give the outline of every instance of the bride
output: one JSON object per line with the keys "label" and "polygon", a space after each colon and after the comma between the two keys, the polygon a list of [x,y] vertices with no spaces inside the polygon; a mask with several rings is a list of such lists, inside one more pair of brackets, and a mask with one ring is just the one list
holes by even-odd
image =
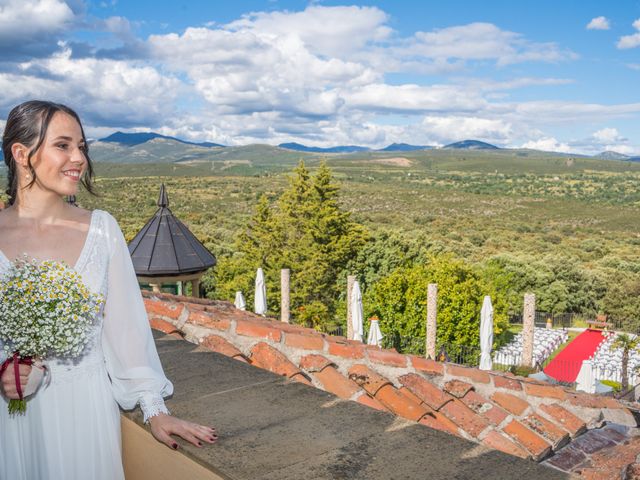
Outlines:
{"label": "bride", "polygon": [[[10,113],[5,126],[2,148],[8,171],[8,207],[0,212],[0,277],[11,265],[11,260],[25,254],[39,260],[59,260],[73,267],[92,291],[103,294],[106,300],[101,312],[97,315],[89,341],[82,355],[75,359],[47,358],[51,381],[30,398],[26,415],[8,415],[7,402],[19,397],[13,368],[8,368],[0,380],[0,479],[105,480],[123,479],[119,406],[126,410],[140,406],[155,438],[174,450],[179,447],[171,435],[177,435],[199,447],[217,440],[217,430],[171,417],[162,398],[172,394],[173,386],[165,376],[157,354],[125,239],[116,221],[109,213],[100,210],[88,211],[69,205],[62,197],[76,194],[80,182],[91,194],[93,171],[84,132],[77,114],[66,106],[43,101],[28,101],[14,108]],[[33,367],[20,364],[20,383],[23,391]],[[6,359],[0,349],[0,364]]]}

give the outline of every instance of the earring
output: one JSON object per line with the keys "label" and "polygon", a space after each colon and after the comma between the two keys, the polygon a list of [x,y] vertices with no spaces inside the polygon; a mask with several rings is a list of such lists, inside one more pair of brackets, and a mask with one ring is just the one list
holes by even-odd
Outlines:
{"label": "earring", "polygon": [[30,174],[26,174],[25,179],[26,177],[26,179],[28,182],[31,178]]}

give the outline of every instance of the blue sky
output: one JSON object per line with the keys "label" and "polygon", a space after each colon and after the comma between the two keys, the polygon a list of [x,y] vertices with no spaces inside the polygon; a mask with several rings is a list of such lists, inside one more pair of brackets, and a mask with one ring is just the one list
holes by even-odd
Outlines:
{"label": "blue sky", "polygon": [[0,129],[11,107],[29,98],[45,98],[63,102],[78,110],[91,137],[99,138],[115,131],[155,131],[188,139],[229,144],[298,142],[318,146],[353,144],[380,147],[396,142],[435,146],[473,137],[505,147],[526,148],[593,154],[606,150],[640,156],[640,1],[590,1],[388,1],[348,3],[332,1],[165,1],[0,0]]}

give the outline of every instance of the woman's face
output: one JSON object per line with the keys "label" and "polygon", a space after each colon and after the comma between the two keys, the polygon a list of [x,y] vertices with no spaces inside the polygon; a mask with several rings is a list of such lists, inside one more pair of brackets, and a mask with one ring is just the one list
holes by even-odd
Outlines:
{"label": "woman's face", "polygon": [[35,186],[55,193],[61,196],[66,195],[76,195],[80,180],[83,176],[87,167],[87,160],[85,155],[86,147],[80,126],[73,117],[63,112],[56,112],[50,121],[45,138],[41,146],[31,159],[32,166],[36,173],[37,178]]}

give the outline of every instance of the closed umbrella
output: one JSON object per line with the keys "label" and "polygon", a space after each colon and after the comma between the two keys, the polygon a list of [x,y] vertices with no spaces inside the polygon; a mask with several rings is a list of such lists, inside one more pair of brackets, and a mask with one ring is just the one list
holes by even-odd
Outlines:
{"label": "closed umbrella", "polygon": [[353,334],[353,340],[363,341],[363,315],[362,298],[358,280],[355,281],[352,289],[350,302],[351,306],[351,311]]}
{"label": "closed umbrella", "polygon": [[370,318],[370,326],[367,340],[367,344],[377,346],[381,346],[381,342],[383,338],[383,335],[380,329],[379,324],[379,319],[375,316]]}
{"label": "closed umbrella", "polygon": [[263,270],[258,267],[257,271],[255,283],[254,310],[256,314],[264,316],[267,312],[267,308],[266,287]]}
{"label": "closed umbrella", "polygon": [[237,309],[242,310],[246,310],[246,302],[241,291],[237,291],[236,294],[234,304]]}
{"label": "closed umbrella", "polygon": [[491,352],[493,340],[493,309],[490,297],[485,295],[481,311],[480,334],[481,355],[479,368],[482,370],[491,370],[492,366]]}

